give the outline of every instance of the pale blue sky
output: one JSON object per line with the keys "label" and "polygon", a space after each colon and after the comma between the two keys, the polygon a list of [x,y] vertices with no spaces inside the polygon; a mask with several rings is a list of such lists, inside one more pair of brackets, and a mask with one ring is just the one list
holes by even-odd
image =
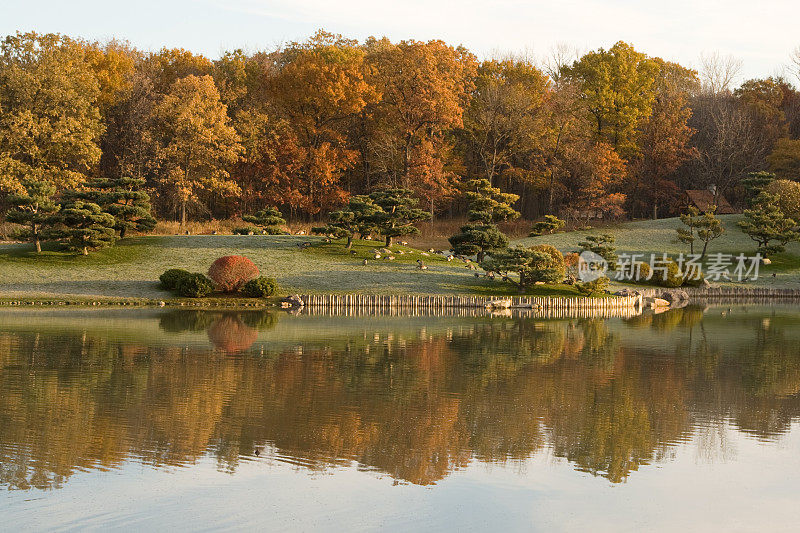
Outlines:
{"label": "pale blue sky", "polygon": [[281,42],[304,39],[319,28],[362,39],[370,35],[386,35],[393,40],[441,38],[453,44],[462,43],[482,57],[509,50],[544,55],[555,43],[564,42],[585,50],[612,45],[617,40],[626,40],[644,52],[696,67],[701,51],[735,55],[744,61],[743,77],[775,75],[788,63],[791,51],[800,45],[797,23],[800,18],[800,3],[796,0],[613,0],[485,1],[409,0],[390,2],[375,0],[147,0],[120,2],[89,0],[48,0],[42,1],[0,0],[0,35],[21,31],[59,32],[92,39],[123,38],[144,49],[179,46],[217,58],[223,49],[242,47],[248,49],[272,48]]}

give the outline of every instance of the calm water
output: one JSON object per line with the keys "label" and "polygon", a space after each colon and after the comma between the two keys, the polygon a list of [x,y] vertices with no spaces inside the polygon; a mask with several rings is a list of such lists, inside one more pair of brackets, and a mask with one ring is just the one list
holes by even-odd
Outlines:
{"label": "calm water", "polygon": [[245,527],[273,530],[635,530],[796,530],[800,482],[800,308],[728,306],[684,309],[630,319],[548,320],[526,317],[335,317],[254,313],[80,310],[50,311],[0,310],[0,486],[0,529],[237,529]]}

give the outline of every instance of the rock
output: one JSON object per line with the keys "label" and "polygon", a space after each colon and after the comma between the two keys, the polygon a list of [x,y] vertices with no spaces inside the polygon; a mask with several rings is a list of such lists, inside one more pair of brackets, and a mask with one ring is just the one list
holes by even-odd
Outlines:
{"label": "rock", "polygon": [[768,258],[763,258],[761,261],[762,264],[765,265],[769,265],[771,264],[771,260]]}
{"label": "rock", "polygon": [[622,289],[617,291],[613,293],[613,295],[617,296],[628,297],[633,296],[637,296],[641,293],[639,291],[628,288],[624,288]]}
{"label": "rock", "polygon": [[679,289],[672,289],[661,292],[661,299],[666,300],[671,305],[690,300],[689,299],[689,295],[685,290]]}
{"label": "rock", "polygon": [[511,299],[498,299],[496,300],[491,300],[486,304],[486,308],[499,309],[507,309],[511,307]]}
{"label": "rock", "polygon": [[662,298],[650,297],[645,297],[644,302],[646,307],[650,307],[655,309],[658,308],[664,308],[670,306],[670,302]]}
{"label": "rock", "polygon": [[281,301],[281,306],[284,307],[284,303],[291,308],[300,308],[304,307],[304,303],[299,295],[292,295],[285,298]]}
{"label": "rock", "polygon": [[159,301],[158,305],[160,306],[158,307],[165,307],[166,303],[163,301]]}

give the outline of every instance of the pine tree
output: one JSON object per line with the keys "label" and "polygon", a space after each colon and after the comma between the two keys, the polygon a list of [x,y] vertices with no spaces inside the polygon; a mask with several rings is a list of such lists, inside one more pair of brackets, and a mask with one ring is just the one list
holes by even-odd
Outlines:
{"label": "pine tree", "polygon": [[6,221],[22,225],[26,227],[18,236],[33,243],[37,253],[41,252],[41,240],[43,236],[43,231],[51,225],[53,215],[58,212],[59,206],[51,199],[56,191],[55,186],[45,182],[35,181],[23,183],[25,193],[9,195],[8,203],[13,206],[6,214]]}
{"label": "pine tree", "polygon": [[116,238],[115,225],[115,220],[113,216],[105,212],[95,203],[85,201],[70,192],[67,193],[65,201],[62,205],[58,218],[59,226],[57,234],[60,239],[64,240],[70,250],[78,251],[87,256],[90,249],[96,249],[113,244]]}
{"label": "pine tree", "polygon": [[320,234],[330,235],[338,239],[346,239],[346,249],[350,249],[355,235],[359,233],[362,237],[376,230],[375,219],[380,209],[368,196],[359,195],[350,198],[347,208],[329,213],[327,226],[312,228],[312,232]]}
{"label": "pine tree", "polygon": [[578,243],[583,251],[590,251],[597,254],[605,259],[608,263],[609,268],[613,270],[617,261],[618,257],[616,253],[615,238],[612,234],[603,234],[598,236],[586,236],[584,241]]}
{"label": "pine tree", "polygon": [[242,218],[243,221],[251,223],[261,228],[265,234],[274,235],[280,235],[286,233],[280,227],[286,224],[286,220],[282,217],[282,213],[275,207],[269,207],[258,212],[253,215],[244,215]]}
{"label": "pine tree", "polygon": [[147,232],[152,231],[156,224],[156,220],[152,215],[149,195],[142,189],[145,183],[144,179],[128,177],[119,177],[117,178],[97,178],[89,181],[83,189],[71,193],[73,199],[79,199],[99,205],[101,210],[113,216],[115,220],[114,228],[123,239],[129,231]]}
{"label": "pine tree", "polygon": [[552,233],[564,227],[566,223],[565,221],[553,215],[545,215],[544,220],[534,223],[529,236],[534,237]]}
{"label": "pine tree", "polygon": [[769,172],[762,171],[749,173],[747,177],[741,180],[740,183],[745,189],[748,205],[752,207],[755,198],[771,183],[775,180],[775,174]]}
{"label": "pine tree", "polygon": [[464,187],[465,195],[469,203],[468,219],[472,223],[461,227],[460,233],[449,238],[450,243],[455,253],[462,255],[476,255],[477,261],[482,262],[486,255],[505,249],[509,242],[507,237],[497,228],[496,223],[502,221],[517,218],[520,214],[510,206],[519,199],[516,194],[504,193],[497,188],[492,187],[489,181],[485,179],[475,179],[467,182]]}
{"label": "pine tree", "polygon": [[[744,220],[740,221],[739,225],[748,236],[757,243],[759,252],[766,258],[769,254],[783,252],[788,242],[800,240],[800,236],[794,220],[784,215],[778,206],[778,197],[763,191],[753,200],[752,208],[744,211]],[[777,244],[770,244],[775,240]]]}
{"label": "pine tree", "polygon": [[411,190],[398,188],[381,190],[370,194],[369,197],[379,209],[372,217],[378,232],[385,238],[385,246],[390,246],[393,238],[420,233],[418,229],[413,225],[417,222],[430,219],[431,214],[417,207],[419,201],[411,196]]}

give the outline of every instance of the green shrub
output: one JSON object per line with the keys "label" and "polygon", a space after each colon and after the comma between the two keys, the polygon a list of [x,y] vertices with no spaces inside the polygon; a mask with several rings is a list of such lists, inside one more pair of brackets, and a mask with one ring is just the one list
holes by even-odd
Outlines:
{"label": "green shrub", "polygon": [[243,285],[240,291],[242,295],[252,298],[266,298],[272,296],[277,290],[277,284],[274,278],[260,277],[249,281]]}
{"label": "green shrub", "polygon": [[212,293],[214,289],[213,282],[204,275],[200,273],[193,273],[182,279],[177,285],[176,290],[179,295],[185,297],[197,298],[204,297]]}
{"label": "green shrub", "polygon": [[704,286],[705,278],[702,272],[700,272],[696,279],[692,279],[685,275],[683,281],[683,286],[692,287],[699,287]]}
{"label": "green shrub", "polygon": [[646,283],[650,281],[651,272],[651,268],[649,263],[643,262],[637,262],[634,266],[633,277],[635,282],[640,283]]}
{"label": "green shrub", "polygon": [[162,274],[159,278],[161,287],[166,290],[175,290],[180,282],[187,277],[192,275],[189,271],[181,269],[169,269]]}
{"label": "green shrub", "polygon": [[663,270],[663,266],[659,266],[659,271],[655,272],[650,280],[652,284],[663,287],[673,288],[680,287],[683,283],[684,279],[679,266],[675,261],[670,260],[667,264],[666,276]]}
{"label": "green shrub", "polygon": [[241,227],[237,227],[233,229],[233,235],[253,235],[260,234],[261,230],[254,226],[243,226]]}
{"label": "green shrub", "polygon": [[552,258],[551,268],[553,269],[553,277],[557,278],[557,282],[562,282],[566,276],[566,264],[564,255],[556,248],[549,244],[539,244],[531,247],[531,250],[545,253]]}
{"label": "green shrub", "polygon": [[602,276],[592,281],[583,283],[576,283],[575,286],[579,293],[585,296],[593,296],[605,293],[609,285],[610,281],[608,277]]}

